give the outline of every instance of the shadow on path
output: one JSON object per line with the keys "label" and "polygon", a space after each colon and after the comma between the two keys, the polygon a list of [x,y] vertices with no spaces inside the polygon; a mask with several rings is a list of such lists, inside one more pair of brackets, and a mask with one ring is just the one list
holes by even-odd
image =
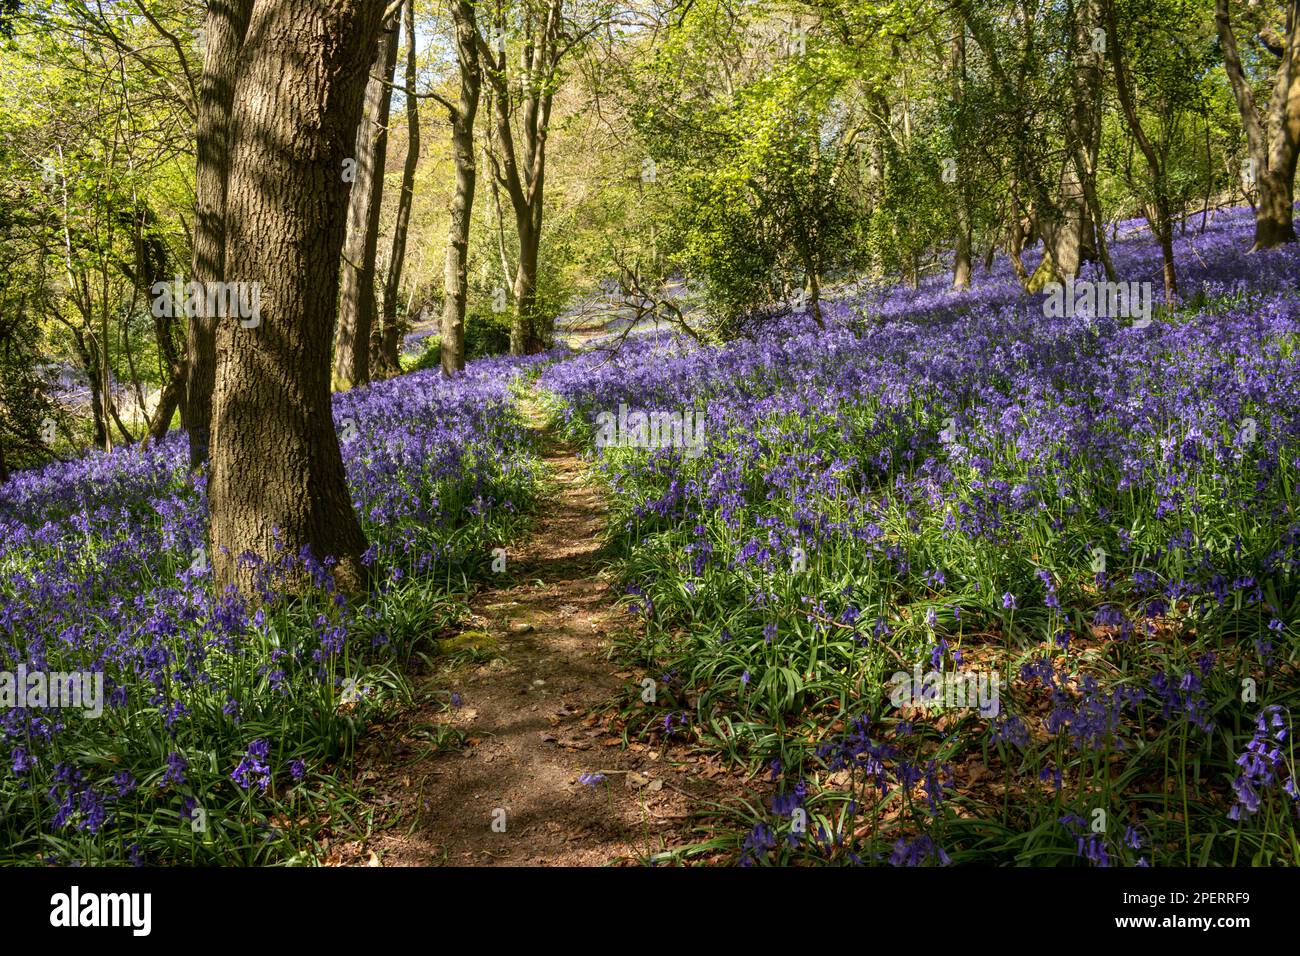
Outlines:
{"label": "shadow on path", "polygon": [[[690,843],[691,795],[713,790],[712,781],[686,777],[697,765],[638,742],[625,749],[601,712],[604,705],[643,675],[616,670],[606,656],[610,635],[627,624],[627,616],[614,608],[607,580],[601,577],[605,505],[573,450],[542,430],[540,411],[525,407],[555,485],[527,539],[508,551],[506,582],[479,592],[471,601],[472,625],[496,654],[488,663],[439,672],[425,679],[442,691],[458,693],[460,704],[449,716],[444,705],[430,702],[372,728],[358,753],[357,782],[372,796],[377,827],[368,841],[337,849],[341,862],[377,865],[598,865],[642,862],[656,852]],[[413,732],[436,724],[448,725],[466,736],[462,749],[433,751]],[[606,780],[592,787],[578,781],[586,773],[605,773]]]}

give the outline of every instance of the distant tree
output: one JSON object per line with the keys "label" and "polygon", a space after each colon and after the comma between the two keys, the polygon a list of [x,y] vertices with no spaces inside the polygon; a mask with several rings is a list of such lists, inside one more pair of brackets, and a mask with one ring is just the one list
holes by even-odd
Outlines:
{"label": "distant tree", "polygon": [[1146,162],[1147,174],[1142,180],[1130,176],[1129,185],[1139,198],[1162,252],[1165,301],[1175,303],[1179,294],[1173,246],[1176,193],[1174,152],[1188,145],[1177,136],[1177,128],[1189,112],[1205,113],[1200,78],[1209,65],[1205,46],[1197,43],[1188,3],[1177,0],[1101,0],[1108,55],[1114,74],[1114,83],[1124,123]]}
{"label": "distant tree", "polygon": [[519,252],[513,285],[514,311],[511,332],[511,353],[518,355],[539,351],[543,341],[539,303],[539,268],[545,208],[548,144],[554,100],[568,62],[608,17],[607,2],[585,5],[569,0],[516,0],[498,5],[479,25],[476,41],[479,65],[492,89],[492,147],[489,151],[493,178],[508,198],[514,217]]}
{"label": "distant tree", "polygon": [[378,319],[377,255],[381,205],[383,197],[393,79],[398,53],[399,21],[395,13],[384,25],[376,45],[375,58],[368,80],[361,122],[357,130],[352,187],[349,198],[348,225],[343,251],[340,301],[335,337],[335,388],[343,390],[369,383],[371,374],[370,357],[372,331]]}
{"label": "distant tree", "polygon": [[[634,116],[650,155],[644,160],[657,188],[670,189],[677,198],[663,238],[686,273],[703,281],[710,305],[722,322],[733,326],[746,316],[804,310],[816,322],[822,324],[821,289],[827,270],[853,256],[857,212],[849,186],[856,158],[857,117],[835,107],[847,73],[838,51],[801,27],[786,26],[779,32],[728,18],[715,4],[693,6],[638,78]],[[758,44],[767,44],[772,56],[756,56]]]}
{"label": "distant tree", "polygon": [[382,321],[372,333],[372,366],[382,375],[395,375],[400,371],[399,354],[402,319],[399,315],[398,302],[405,263],[414,196],[416,174],[420,159],[421,146],[419,100],[416,89],[418,71],[414,0],[406,0],[403,6],[404,31],[406,38],[404,99],[405,103],[407,142],[396,212],[387,260],[382,303]]}
{"label": "distant tree", "polygon": [[454,191],[449,207],[448,235],[444,273],[443,307],[441,323],[441,363],[444,374],[451,375],[464,368],[466,358],[465,329],[468,282],[467,267],[472,211],[476,185],[474,130],[482,84],[480,37],[474,4],[465,0],[451,0],[450,5],[459,78],[458,102],[442,101],[449,114],[455,173]]}

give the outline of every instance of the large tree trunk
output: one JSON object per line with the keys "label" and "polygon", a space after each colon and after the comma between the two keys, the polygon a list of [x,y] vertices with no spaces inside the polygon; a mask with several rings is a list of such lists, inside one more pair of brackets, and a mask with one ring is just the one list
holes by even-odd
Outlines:
{"label": "large tree trunk", "polygon": [[467,295],[467,259],[476,176],[473,134],[481,88],[481,73],[476,42],[478,34],[473,3],[468,0],[453,0],[451,9],[456,31],[456,47],[460,78],[460,95],[455,109],[451,111],[452,141],[456,172],[455,191],[449,207],[450,219],[444,275],[444,296],[441,326],[441,362],[444,373],[450,376],[465,367],[465,318]]}
{"label": "large tree trunk", "polygon": [[1259,181],[1260,196],[1255,215],[1255,235],[1252,250],[1265,249],[1296,241],[1293,198],[1294,186],[1294,170],[1289,178],[1284,170],[1273,168]]}
{"label": "large tree trunk", "polygon": [[378,231],[383,189],[392,83],[398,50],[398,27],[395,19],[386,25],[378,40],[374,64],[366,89],[362,119],[356,135],[355,178],[350,194],[346,237],[342,257],[341,292],[336,330],[334,383],[336,388],[347,389],[368,383],[370,379],[370,342],[378,311],[376,293]]}
{"label": "large tree trunk", "polygon": [[354,143],[385,0],[257,0],[239,63],[239,82],[234,103],[226,213],[226,274],[231,281],[260,283],[262,309],[258,326],[226,319],[217,327],[218,371],[214,401],[212,463],[209,486],[213,570],[216,587],[238,586],[246,595],[254,592],[255,570],[238,560],[246,551],[266,561],[307,550],[317,559],[335,558],[334,576],[342,591],[355,591],[365,583],[361,556],[367,544],[351,502],[331,410],[330,353],[349,191],[341,175]]}
{"label": "large tree trunk", "polygon": [[1216,0],[1216,25],[1223,53],[1225,67],[1242,122],[1259,192],[1259,201],[1255,208],[1255,237],[1251,251],[1273,247],[1296,240],[1293,218],[1293,196],[1297,162],[1300,157],[1300,0],[1287,0],[1285,35],[1278,39],[1274,53],[1278,57],[1266,125],[1260,121],[1250,84],[1245,76],[1231,21],[1228,0]]}
{"label": "large tree trunk", "polygon": [[[207,284],[224,280],[226,190],[230,170],[229,125],[239,56],[251,15],[254,0],[214,0],[209,6],[204,26],[205,49],[199,95],[197,134],[196,213],[191,268],[191,281]],[[191,466],[197,468],[208,460],[216,363],[215,342],[216,318],[201,315],[188,318],[185,397],[182,403],[182,424],[189,433]]]}
{"label": "large tree trunk", "polygon": [[382,374],[395,376],[400,370],[400,346],[401,324],[397,304],[406,251],[414,189],[414,182],[420,158],[420,125],[418,101],[415,91],[418,73],[414,8],[414,0],[406,0],[404,7],[404,21],[407,40],[405,61],[406,115],[408,141],[384,287],[382,328],[378,337],[378,347],[372,350]]}

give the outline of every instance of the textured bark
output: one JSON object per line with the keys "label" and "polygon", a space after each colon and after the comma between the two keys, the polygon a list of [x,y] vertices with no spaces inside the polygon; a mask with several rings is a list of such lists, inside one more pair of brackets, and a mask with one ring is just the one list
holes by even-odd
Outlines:
{"label": "textured bark", "polygon": [[339,588],[353,592],[365,583],[361,556],[367,544],[351,503],[331,411],[330,352],[349,199],[342,168],[353,147],[384,6],[383,0],[258,0],[239,61],[239,82],[232,116],[231,169],[226,201],[226,281],[261,283],[261,324],[251,329],[230,318],[217,324],[218,370],[214,402],[212,460],[209,486],[213,570],[216,585],[253,592],[254,570],[237,560],[246,551],[266,560],[307,549],[317,558],[334,557]]}
{"label": "textured bark", "polygon": [[[212,0],[204,23],[205,45],[202,80],[200,85],[197,133],[196,212],[191,268],[191,280],[202,283],[223,282],[225,250],[225,201],[230,168],[229,127],[238,59],[252,12],[253,0]],[[182,405],[182,423],[190,435],[190,466],[198,468],[208,459],[216,362],[215,343],[216,319],[198,316],[188,319],[185,396]]]}
{"label": "textured bark", "polygon": [[377,347],[371,352],[384,375],[395,375],[400,371],[399,354],[401,327],[397,304],[406,251],[414,189],[414,182],[419,163],[421,143],[418,98],[414,93],[418,74],[414,9],[414,0],[406,0],[404,7],[404,21],[407,40],[405,64],[406,114],[408,141],[384,288],[382,327],[379,331]]}
{"label": "textured bark", "polygon": [[476,43],[478,35],[473,3],[466,0],[453,0],[451,7],[456,33],[456,46],[460,80],[459,101],[451,112],[452,142],[456,173],[455,191],[449,207],[450,221],[444,273],[444,298],[441,325],[441,362],[444,373],[451,376],[465,366],[465,317],[467,294],[467,259],[476,177],[473,133],[480,95],[482,78]]}
{"label": "textured bark", "polygon": [[1255,209],[1256,228],[1253,251],[1297,240],[1294,225],[1293,196],[1297,162],[1300,157],[1300,0],[1287,0],[1285,34],[1281,41],[1267,117],[1267,127],[1259,118],[1253,93],[1244,72],[1231,21],[1228,0],[1216,0],[1216,24],[1224,57],[1225,67],[1243,125],[1249,155],[1254,163],[1259,196]]}
{"label": "textured bark", "polygon": [[336,388],[347,389],[368,383],[370,379],[370,339],[378,314],[376,291],[378,232],[383,190],[392,84],[398,50],[398,27],[395,19],[386,25],[377,42],[374,65],[367,84],[361,123],[357,131],[355,148],[356,172],[349,199],[347,230],[342,256],[341,292],[336,330],[334,383]]}

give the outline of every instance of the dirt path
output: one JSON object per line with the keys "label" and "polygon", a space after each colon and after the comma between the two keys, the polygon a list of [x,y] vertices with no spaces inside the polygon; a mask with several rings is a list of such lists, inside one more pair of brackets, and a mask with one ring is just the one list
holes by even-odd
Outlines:
{"label": "dirt path", "polygon": [[[605,505],[572,449],[541,433],[544,458],[555,479],[554,493],[540,506],[538,522],[528,539],[509,551],[504,584],[480,592],[471,602],[473,621],[461,640],[476,648],[479,661],[424,677],[425,691],[455,692],[459,703],[448,716],[445,705],[432,702],[372,728],[358,753],[358,783],[373,799],[375,829],[370,838],[337,848],[338,862],[374,865],[594,865],[647,862],[652,855],[688,843],[693,797],[714,796],[716,770],[689,756],[683,748],[633,743],[625,750],[606,705],[643,675],[618,670],[606,655],[611,637],[629,618],[614,608],[608,581],[601,576]],[[460,749],[431,752],[418,731],[433,725],[465,735]],[[590,785],[579,780],[585,774],[604,774],[604,780]],[[535,430],[541,416],[529,409]]]}

